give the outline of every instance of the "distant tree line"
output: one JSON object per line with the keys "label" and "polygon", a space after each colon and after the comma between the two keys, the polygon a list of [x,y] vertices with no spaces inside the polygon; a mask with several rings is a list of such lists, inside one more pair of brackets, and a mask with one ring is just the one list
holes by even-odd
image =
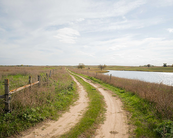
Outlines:
{"label": "distant tree line", "polygon": [[163,63],[163,67],[173,67],[173,63],[172,65],[167,65],[167,63]]}
{"label": "distant tree line", "polygon": [[[167,65],[167,63],[163,63],[163,67],[173,67],[173,63],[172,65]],[[154,65],[148,64],[147,65],[139,66],[140,67],[154,67]]]}

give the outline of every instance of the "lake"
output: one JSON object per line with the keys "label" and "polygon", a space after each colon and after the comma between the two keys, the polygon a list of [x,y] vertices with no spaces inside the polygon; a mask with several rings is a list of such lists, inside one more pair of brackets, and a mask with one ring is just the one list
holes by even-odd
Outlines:
{"label": "lake", "polygon": [[173,73],[161,72],[151,72],[135,71],[123,71],[107,70],[109,71],[108,73],[104,73],[105,75],[109,75],[112,74],[112,76],[123,78],[133,79],[137,79],[143,81],[155,83],[162,83],[168,85],[172,85],[173,87]]}

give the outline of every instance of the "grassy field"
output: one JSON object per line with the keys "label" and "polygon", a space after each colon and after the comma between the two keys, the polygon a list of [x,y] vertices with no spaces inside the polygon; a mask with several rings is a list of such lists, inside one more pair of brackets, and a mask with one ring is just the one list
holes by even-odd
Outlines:
{"label": "grassy field", "polygon": [[[173,101],[173,87],[164,85],[162,84],[155,84],[144,82],[137,80],[123,79],[114,77],[110,80],[109,76],[102,75],[100,74],[95,75],[97,74],[91,72],[87,73],[88,72],[82,72],[84,74],[88,76],[87,78],[88,78],[102,85],[116,93],[122,100],[124,103],[126,110],[127,110],[132,113],[131,118],[131,122],[136,128],[134,132],[136,137],[173,137]],[[72,70],[77,73],[81,73],[81,72],[80,70],[76,69],[77,70]]]}
{"label": "grassy field", "polygon": [[33,67],[5,67],[1,66],[0,69],[0,95],[4,94],[4,87],[3,85],[4,79],[9,79],[9,89],[11,90],[25,85],[28,84],[28,79],[31,74],[32,78],[32,82],[34,82],[38,80],[38,75],[42,75],[42,79],[43,77],[44,79],[47,72],[49,75],[50,70],[52,71],[56,69],[60,69],[60,67],[56,68],[58,67],[38,67],[40,66],[36,67],[37,66]]}
{"label": "grassy field", "polygon": [[[62,112],[64,111],[77,99],[78,95],[76,92],[76,84],[69,75],[66,70],[59,67],[0,67],[0,86],[5,78],[8,78],[10,82],[10,90],[27,84],[28,82],[28,76],[32,74],[33,82],[37,80],[37,75],[41,74],[42,78],[42,83],[41,87],[33,86],[31,90],[27,89],[23,90],[12,95],[11,100],[11,106],[12,112],[5,114],[3,110],[4,108],[3,99],[0,99],[0,138],[7,137],[11,135],[18,135],[22,131],[46,119],[57,119]],[[45,79],[45,74],[51,72],[49,71],[54,69],[54,73],[49,79],[49,84],[44,83]],[[2,94],[4,94],[4,89],[1,85],[0,89]]]}
{"label": "grassy field", "polygon": [[[42,87],[34,86],[31,90],[27,89],[23,90],[12,95],[11,104],[12,112],[4,115],[4,106],[3,99],[0,99],[0,138],[7,137],[13,135],[18,135],[22,131],[46,119],[57,119],[61,112],[66,110],[77,98],[76,88],[76,84],[69,75],[64,68],[60,67],[0,67],[0,95],[4,95],[4,89],[3,82],[6,77],[10,80],[10,90],[17,88],[24,85],[28,84],[28,78],[31,74],[33,82],[37,81],[37,75],[42,75]],[[160,84],[156,84],[144,82],[137,80],[122,79],[120,78],[112,77],[111,82],[109,76],[101,75],[100,70],[96,67],[90,67],[90,69],[78,69],[74,70],[77,73],[82,73],[88,76],[88,78],[102,85],[108,89],[112,90],[116,95],[112,96],[119,96],[125,104],[125,108],[131,113],[131,123],[136,127],[134,132],[136,137],[173,137],[173,93],[173,87]],[[84,116],[80,123],[79,123],[68,133],[62,137],[72,137],[81,136],[89,137],[93,135],[95,131],[96,125],[102,121],[102,114],[99,118],[99,111],[101,114],[104,112],[103,104],[98,104],[103,100],[95,89],[84,82],[81,79],[77,78],[82,84],[88,92],[91,101],[89,109]],[[52,75],[49,79],[49,84],[45,83],[46,78],[45,74],[50,72],[52,69]],[[96,106],[98,106],[98,109],[94,115],[92,114]],[[72,71],[72,66],[70,69]]]}
{"label": "grassy field", "polygon": [[151,67],[144,67],[130,66],[108,66],[104,69],[109,70],[118,70],[133,71],[142,71],[157,72],[173,72],[173,67],[163,67],[159,66]]}
{"label": "grassy field", "polygon": [[[80,70],[83,71],[81,70],[93,72],[104,73],[108,71],[106,70],[117,70],[132,71],[142,71],[157,72],[173,72],[173,67],[168,67],[156,66],[152,67],[136,66],[108,66],[102,70],[99,69],[98,66],[87,66],[84,68]],[[76,68],[78,67],[74,67],[72,68]]]}

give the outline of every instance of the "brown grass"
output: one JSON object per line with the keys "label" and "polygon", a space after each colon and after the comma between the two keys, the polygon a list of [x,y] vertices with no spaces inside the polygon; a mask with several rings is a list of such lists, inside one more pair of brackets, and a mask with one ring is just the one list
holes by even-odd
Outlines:
{"label": "brown grass", "polygon": [[0,80],[2,76],[13,75],[19,74],[26,75],[32,75],[30,74],[35,75],[37,75],[41,72],[49,72],[50,68],[51,67],[39,66],[23,67],[14,67],[16,66],[12,67],[0,66]]}
{"label": "brown grass", "polygon": [[[14,75],[18,74],[27,75],[32,75],[32,82],[38,81],[37,80],[37,75],[42,75],[41,80],[41,85],[39,88],[37,84],[30,89],[31,88],[27,88],[21,91],[12,94],[11,99],[11,109],[14,111],[18,111],[19,109],[21,113],[23,109],[24,111],[26,107],[33,107],[43,106],[47,104],[47,102],[53,102],[55,99],[55,86],[59,85],[56,88],[58,91],[62,90],[67,89],[70,84],[71,84],[72,80],[71,78],[66,71],[66,70],[59,67],[54,67],[54,72],[53,74],[53,69],[49,67],[0,67],[0,80],[3,81],[2,79],[7,78],[8,78],[8,75]],[[47,87],[46,77],[46,73],[49,73],[51,69],[52,73],[51,78],[49,78],[49,84]],[[3,99],[0,99],[0,113],[4,114],[3,113],[4,111],[3,110],[4,108]],[[27,81],[28,83],[28,78],[27,80],[23,80],[21,79],[19,83],[27,85],[26,84]],[[12,78],[10,82],[11,83],[16,83]],[[10,88],[9,88],[10,90],[12,89]],[[1,91],[0,96],[2,92]],[[49,99],[49,101],[46,100]]]}
{"label": "brown grass", "polygon": [[173,88],[172,86],[168,86],[161,83],[159,84],[146,82],[138,80],[128,79],[121,78],[115,77],[112,76],[111,80],[110,81],[110,76],[97,73],[97,75],[96,77],[96,73],[86,72],[88,71],[83,71],[76,69],[70,69],[73,71],[77,73],[81,73],[87,75],[91,77],[94,77],[101,80],[106,83],[110,84],[116,87],[124,89],[133,93],[144,99],[145,99],[152,103],[156,103],[155,104],[154,108],[160,113],[161,113],[162,117],[164,118],[173,120]]}

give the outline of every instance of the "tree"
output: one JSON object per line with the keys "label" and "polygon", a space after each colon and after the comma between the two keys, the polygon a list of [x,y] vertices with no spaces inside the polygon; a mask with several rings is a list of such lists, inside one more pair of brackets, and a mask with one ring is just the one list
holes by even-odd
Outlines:
{"label": "tree", "polygon": [[167,63],[163,63],[163,67],[167,67]]}
{"label": "tree", "polygon": [[97,67],[100,68],[101,70],[107,67],[106,66],[105,64],[103,65],[102,66],[101,64]]}
{"label": "tree", "polygon": [[82,63],[79,63],[78,67],[77,65],[78,69],[86,68],[84,67],[86,66]]}
{"label": "tree", "polygon": [[149,64],[147,64],[147,67],[151,67],[151,65]]}

